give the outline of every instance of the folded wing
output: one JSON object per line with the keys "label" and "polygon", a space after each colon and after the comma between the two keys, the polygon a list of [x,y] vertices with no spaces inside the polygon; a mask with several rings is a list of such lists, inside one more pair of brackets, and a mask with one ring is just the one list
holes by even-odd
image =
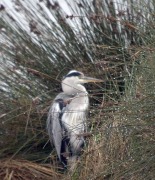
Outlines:
{"label": "folded wing", "polygon": [[50,108],[48,115],[47,122],[47,129],[49,136],[51,144],[53,142],[57,152],[58,156],[61,162],[61,151],[62,137],[63,139],[62,134],[63,129],[62,131],[61,118],[62,111],[64,107],[63,103],[64,104],[62,99],[57,99],[57,101],[56,99]]}

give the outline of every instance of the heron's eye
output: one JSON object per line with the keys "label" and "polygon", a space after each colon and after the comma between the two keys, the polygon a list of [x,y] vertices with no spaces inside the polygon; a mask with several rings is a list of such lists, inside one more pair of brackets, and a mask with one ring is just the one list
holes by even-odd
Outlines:
{"label": "heron's eye", "polygon": [[78,77],[79,79],[83,77],[83,75],[79,75]]}

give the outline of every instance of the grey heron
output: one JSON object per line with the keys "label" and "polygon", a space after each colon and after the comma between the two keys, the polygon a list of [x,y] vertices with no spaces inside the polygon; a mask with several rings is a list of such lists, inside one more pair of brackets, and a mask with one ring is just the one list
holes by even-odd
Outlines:
{"label": "grey heron", "polygon": [[89,106],[89,100],[88,93],[86,89],[83,84],[85,83],[94,82],[100,82],[104,81],[99,79],[83,76],[85,75],[81,72],[75,70],[71,70],[63,79],[61,84],[63,92],[57,95],[52,104],[49,111],[47,121],[47,129],[50,141],[55,146],[57,154],[59,158],[60,162],[62,162],[65,168],[67,165],[67,159],[66,154],[68,154],[70,159],[75,162],[80,153],[82,148],[84,144],[84,137],[81,135],[86,132],[87,128],[86,117],[87,119],[87,114]]}

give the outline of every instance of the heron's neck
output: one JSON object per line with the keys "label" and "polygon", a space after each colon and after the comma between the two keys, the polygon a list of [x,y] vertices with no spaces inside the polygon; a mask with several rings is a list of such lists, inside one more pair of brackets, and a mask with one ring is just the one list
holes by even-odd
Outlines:
{"label": "heron's neck", "polygon": [[74,95],[73,96],[77,94],[88,94],[85,87],[84,86],[80,84],[76,84],[70,85],[69,86],[66,84],[64,85],[63,86],[63,92],[70,95]]}
{"label": "heron's neck", "polygon": [[78,83],[77,88],[78,93],[80,93],[83,94],[81,93],[87,94],[87,93],[86,89],[83,85],[79,84]]}

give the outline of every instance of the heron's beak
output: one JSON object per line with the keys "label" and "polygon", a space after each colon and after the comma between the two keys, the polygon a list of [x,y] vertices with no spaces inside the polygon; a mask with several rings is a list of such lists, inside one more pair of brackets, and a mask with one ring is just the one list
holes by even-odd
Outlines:
{"label": "heron's beak", "polygon": [[80,82],[83,83],[96,82],[103,82],[103,80],[90,77],[87,77],[85,76],[80,78]]}

